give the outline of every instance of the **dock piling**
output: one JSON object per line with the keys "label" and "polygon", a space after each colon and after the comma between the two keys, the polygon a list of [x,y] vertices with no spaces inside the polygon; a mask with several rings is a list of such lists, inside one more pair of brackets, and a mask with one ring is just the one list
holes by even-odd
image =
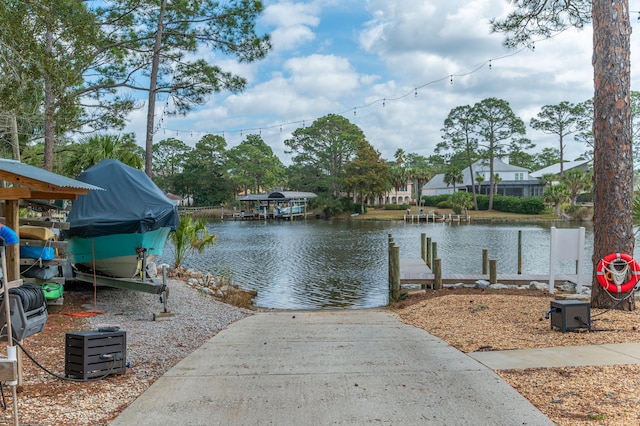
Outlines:
{"label": "dock piling", "polygon": [[520,276],[522,273],[522,230],[518,230],[518,259],[517,272]]}
{"label": "dock piling", "polygon": [[493,259],[489,260],[489,278],[490,284],[496,284],[497,282],[497,261],[496,259]]}
{"label": "dock piling", "polygon": [[488,253],[488,249],[483,249],[482,252],[482,273],[483,275],[487,275],[488,273],[489,264]]}
{"label": "dock piling", "polygon": [[435,290],[439,290],[443,288],[442,275],[441,259],[439,258],[435,258],[433,264],[433,270],[434,276],[433,289]]}
{"label": "dock piling", "polygon": [[390,274],[391,278],[390,283],[389,303],[397,302],[400,298],[400,288],[401,290],[400,281],[400,249],[398,245],[394,245],[390,247]]}

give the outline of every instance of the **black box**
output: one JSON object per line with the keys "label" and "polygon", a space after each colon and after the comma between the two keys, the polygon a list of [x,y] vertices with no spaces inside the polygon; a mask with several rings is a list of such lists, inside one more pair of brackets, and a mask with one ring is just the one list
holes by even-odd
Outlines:
{"label": "black box", "polygon": [[576,300],[555,300],[550,302],[551,304],[551,330],[554,326],[560,328],[562,332],[569,330],[581,328],[586,328],[590,330],[590,303]]}
{"label": "black box", "polygon": [[86,331],[66,334],[65,351],[65,376],[81,379],[87,379],[105,376],[112,374],[124,374],[126,370],[126,331]]}

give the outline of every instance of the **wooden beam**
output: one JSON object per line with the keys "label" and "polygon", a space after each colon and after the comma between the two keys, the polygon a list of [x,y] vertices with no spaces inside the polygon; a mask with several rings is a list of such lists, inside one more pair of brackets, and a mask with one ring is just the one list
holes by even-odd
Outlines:
{"label": "wooden beam", "polygon": [[28,199],[37,200],[41,199],[46,200],[52,199],[55,200],[76,200],[78,195],[84,195],[88,194],[89,189],[73,188],[65,188],[63,189],[59,189],[47,192],[41,191],[31,191],[30,197],[24,197],[24,199]]}
{"label": "wooden beam", "polygon": [[37,180],[23,176],[16,175],[16,174],[0,170],[0,179],[9,182],[19,185],[43,191],[52,191],[59,187],[54,185],[47,182]]}
{"label": "wooden beam", "polygon": [[0,188],[0,200],[18,200],[27,198],[31,198],[32,196],[31,190],[29,188],[19,187],[14,187],[10,188]]}

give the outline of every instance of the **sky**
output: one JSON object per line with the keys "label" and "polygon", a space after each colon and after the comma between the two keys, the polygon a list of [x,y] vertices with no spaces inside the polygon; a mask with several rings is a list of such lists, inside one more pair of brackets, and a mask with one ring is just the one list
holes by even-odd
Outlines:
{"label": "sky", "polygon": [[[362,129],[368,142],[378,150],[384,159],[392,160],[397,149],[429,157],[442,138],[441,130],[448,113],[455,107],[474,104],[489,97],[504,99],[527,126],[527,135],[536,145],[532,153],[540,152],[544,147],[559,148],[558,138],[534,130],[528,125],[544,105],[554,105],[564,101],[579,103],[593,97],[592,38],[591,26],[579,31],[570,29],[548,40],[537,40],[531,48],[508,49],[502,46],[503,35],[490,33],[490,19],[506,15],[510,5],[504,0],[328,0],[294,1],[264,0],[265,9],[258,21],[258,32],[270,34],[273,46],[267,57],[254,63],[240,64],[215,52],[201,50],[202,57],[247,79],[247,86],[242,93],[219,92],[211,95],[207,103],[186,116],[168,116],[165,111],[171,107],[163,100],[157,101],[155,143],[167,138],[176,138],[192,146],[206,134],[223,135],[229,148],[238,145],[249,134],[259,134],[286,166],[292,163],[284,143],[297,128],[311,125],[314,120],[329,114],[340,114]],[[632,90],[640,90],[640,70],[633,67],[640,59],[635,48],[638,44],[640,0],[629,0],[633,30],[631,44]],[[135,133],[138,143],[144,145],[146,108],[133,112],[125,131]],[[572,160],[581,155],[587,147],[570,137],[566,141],[565,160]]]}

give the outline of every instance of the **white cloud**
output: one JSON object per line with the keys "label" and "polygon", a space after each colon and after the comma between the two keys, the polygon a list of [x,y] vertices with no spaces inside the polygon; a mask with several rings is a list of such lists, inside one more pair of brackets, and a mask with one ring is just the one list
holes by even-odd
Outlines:
{"label": "white cloud", "polygon": [[[259,132],[285,164],[289,162],[282,143],[295,129],[329,113],[341,113],[364,131],[367,139],[389,160],[397,148],[423,155],[431,155],[435,146],[442,139],[440,130],[449,111],[457,106],[470,105],[490,96],[506,100],[526,124],[544,106],[566,101],[579,103],[593,95],[592,45],[590,28],[566,31],[549,40],[536,42],[534,50],[512,51],[502,47],[502,35],[490,33],[489,20],[504,13],[510,7],[506,0],[456,0],[423,2],[403,0],[342,0],[288,1],[268,0],[266,10],[259,23],[272,33],[274,49],[264,60],[251,64],[219,62],[223,67],[247,78],[249,83],[245,91],[239,94],[222,93],[213,95],[207,105],[186,117],[167,117],[164,122],[167,129],[185,128],[184,137],[193,142],[206,132],[224,131],[230,146],[239,143],[248,132]],[[529,128],[526,135],[538,144],[536,151],[546,146],[556,147],[554,140]],[[144,141],[144,112],[132,114],[132,128],[138,129],[139,141]],[[567,158],[576,158],[585,148],[569,141]],[[639,71],[632,67],[632,88],[638,90]],[[632,49],[632,64],[637,63],[637,54]],[[217,59],[209,51],[207,58]]]}
{"label": "white cloud", "polygon": [[315,39],[315,35],[312,28],[317,26],[321,20],[317,15],[319,11],[317,6],[313,3],[304,3],[282,2],[269,5],[265,9],[261,19],[261,24],[275,28],[271,32],[272,43],[274,50],[291,50]]}

